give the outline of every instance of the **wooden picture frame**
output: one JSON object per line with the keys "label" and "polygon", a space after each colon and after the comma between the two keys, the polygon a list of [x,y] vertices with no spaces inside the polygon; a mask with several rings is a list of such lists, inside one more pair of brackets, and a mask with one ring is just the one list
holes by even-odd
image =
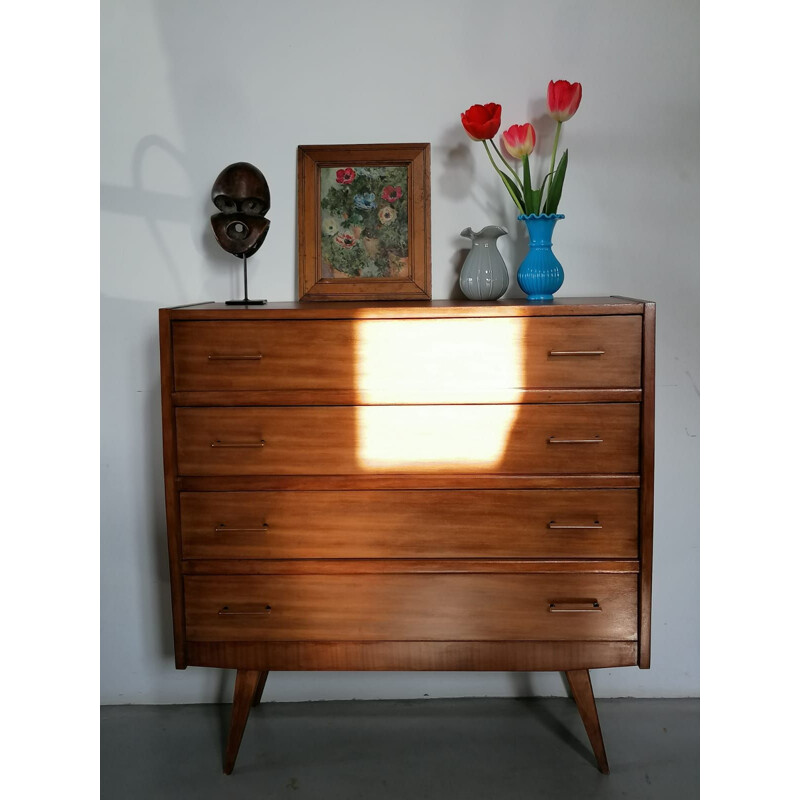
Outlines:
{"label": "wooden picture frame", "polygon": [[297,157],[298,185],[298,251],[299,297],[300,301],[423,300],[431,297],[430,232],[430,144],[299,145]]}

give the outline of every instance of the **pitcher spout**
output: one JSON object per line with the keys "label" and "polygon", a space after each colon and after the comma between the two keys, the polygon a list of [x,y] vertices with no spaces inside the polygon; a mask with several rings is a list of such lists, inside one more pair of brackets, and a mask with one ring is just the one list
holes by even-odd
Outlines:
{"label": "pitcher spout", "polygon": [[479,237],[496,239],[509,233],[504,227],[494,225],[490,225],[485,227],[474,236]]}
{"label": "pitcher spout", "polygon": [[508,231],[502,227],[494,225],[489,225],[475,233],[470,226],[461,231],[460,235],[470,239],[474,242],[477,240],[495,240],[504,235],[508,235]]}

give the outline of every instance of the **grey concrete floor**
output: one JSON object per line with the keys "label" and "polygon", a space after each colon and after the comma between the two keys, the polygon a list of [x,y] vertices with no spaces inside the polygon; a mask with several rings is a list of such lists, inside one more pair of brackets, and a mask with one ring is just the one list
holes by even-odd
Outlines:
{"label": "grey concrete floor", "polygon": [[312,798],[316,800],[451,800],[482,800],[617,798],[636,800],[689,799],[699,797],[699,700],[597,700],[611,772],[607,777],[599,773],[575,706],[569,698],[541,699],[478,699],[288,703],[264,703],[252,710],[233,775],[223,776],[221,766],[230,706],[218,705],[147,706],[106,706],[101,708],[101,799],[110,800],[177,798]]}

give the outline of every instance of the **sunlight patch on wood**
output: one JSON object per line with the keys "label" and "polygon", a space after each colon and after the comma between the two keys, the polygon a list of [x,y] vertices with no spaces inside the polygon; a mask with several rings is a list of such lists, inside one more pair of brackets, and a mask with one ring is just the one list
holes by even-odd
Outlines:
{"label": "sunlight patch on wood", "polygon": [[519,410],[513,403],[521,399],[524,382],[524,364],[519,319],[481,320],[481,337],[476,336],[474,320],[362,320],[357,323],[355,357],[359,399],[363,403],[414,402],[478,402],[477,392],[492,389],[520,390],[506,405],[464,405],[458,406],[416,405],[405,408],[403,426],[398,426],[396,414],[379,405],[357,407],[358,458],[362,464],[381,471],[410,471],[435,467],[453,471],[496,465],[501,462]]}

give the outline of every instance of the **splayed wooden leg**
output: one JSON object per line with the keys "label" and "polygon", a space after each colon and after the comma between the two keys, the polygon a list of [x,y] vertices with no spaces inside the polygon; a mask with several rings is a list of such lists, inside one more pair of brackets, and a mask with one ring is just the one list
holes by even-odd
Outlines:
{"label": "splayed wooden leg", "polygon": [[260,673],[259,679],[255,689],[252,705],[255,706],[260,703],[269,673],[268,670]]}
{"label": "splayed wooden leg", "polygon": [[599,771],[604,774],[609,774],[609,768],[590,678],[588,670],[566,671],[567,679],[595,756]]}
{"label": "splayed wooden leg", "polygon": [[225,774],[232,774],[251,707],[254,703],[254,698],[263,673],[256,670],[241,670],[237,671],[229,733],[224,759],[223,770]]}

